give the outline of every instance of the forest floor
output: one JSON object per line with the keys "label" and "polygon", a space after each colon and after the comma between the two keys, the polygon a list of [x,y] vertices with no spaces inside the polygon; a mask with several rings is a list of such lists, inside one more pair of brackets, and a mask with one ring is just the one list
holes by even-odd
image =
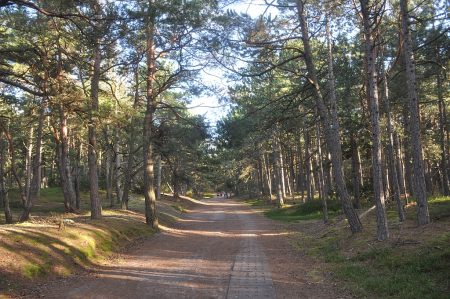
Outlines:
{"label": "forest floor", "polygon": [[[242,298],[349,298],[348,293],[342,291],[335,285],[323,264],[295,251],[292,242],[292,231],[287,230],[285,224],[268,219],[244,203],[228,199],[218,198],[205,199],[200,201],[188,198],[177,201],[172,201],[167,199],[162,201],[167,206],[160,210],[160,216],[164,218],[160,233],[136,243],[120,254],[91,266],[89,271],[81,271],[76,275],[36,281],[20,293],[16,293],[19,297],[34,298],[38,297],[51,298]],[[134,201],[132,207],[141,203]]]}
{"label": "forest floor", "polygon": [[[143,198],[135,195],[130,202],[131,211],[106,209],[103,221],[91,221],[87,214],[60,214],[48,211],[62,208],[51,197],[58,198],[56,190],[47,190],[30,223],[0,226],[0,298],[57,298],[326,298],[450,298],[450,197],[439,197],[430,199],[431,225],[417,227],[414,218],[414,204],[407,207],[408,221],[399,224],[393,207],[388,208],[391,237],[389,241],[379,242],[375,239],[376,229],[373,212],[365,213],[362,219],[365,228],[362,233],[351,235],[335,201],[329,201],[330,221],[328,225],[322,224],[320,200],[304,204],[288,202],[285,208],[278,209],[262,200],[233,200],[216,197],[200,200],[184,197],[178,201],[167,195],[159,202],[160,232],[156,234],[143,223]],[[63,219],[71,220],[63,228],[59,227]]]}
{"label": "forest floor", "polygon": [[368,208],[360,210],[364,231],[352,236],[340,210],[340,204],[334,200],[328,203],[330,219],[329,224],[322,224],[322,206],[319,200],[300,205],[298,198],[294,201],[288,201],[285,207],[278,209],[262,200],[248,200],[247,203],[258,209],[268,217],[286,223],[288,231],[296,231],[291,236],[291,242],[299,253],[307,255],[319,262],[324,263],[324,267],[341,286],[355,298],[450,298],[450,197],[440,197],[429,198],[431,224],[418,228],[415,218],[415,203],[409,203],[406,209],[407,219],[404,223],[399,223],[394,203],[388,203],[388,214],[390,237],[388,241],[380,242],[376,240],[376,221],[374,211]]}

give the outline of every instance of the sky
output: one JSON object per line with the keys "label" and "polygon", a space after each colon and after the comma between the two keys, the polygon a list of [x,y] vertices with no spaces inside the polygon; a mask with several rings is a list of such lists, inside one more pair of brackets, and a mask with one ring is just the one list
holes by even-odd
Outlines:
{"label": "sky", "polygon": [[[219,98],[226,95],[228,83],[224,77],[225,73],[219,69],[214,69],[203,72],[201,79],[204,84],[217,86],[219,89],[215,95],[205,95],[193,98],[191,104],[189,105],[191,113],[204,115],[212,126],[219,120],[229,112],[229,108],[225,103],[220,103]],[[253,19],[264,13],[267,8],[267,6],[263,0],[242,0],[227,7],[228,9],[232,9],[239,13],[248,13]],[[272,14],[276,13],[275,8],[272,8],[267,12]]]}

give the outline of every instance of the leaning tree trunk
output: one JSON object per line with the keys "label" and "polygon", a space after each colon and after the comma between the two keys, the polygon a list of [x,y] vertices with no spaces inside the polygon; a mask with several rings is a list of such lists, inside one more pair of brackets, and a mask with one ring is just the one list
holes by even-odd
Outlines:
{"label": "leaning tree trunk", "polygon": [[32,160],[30,175],[31,177],[29,181],[29,187],[27,195],[27,199],[22,213],[19,219],[19,222],[27,221],[29,219],[32,207],[38,199],[40,187],[41,179],[41,175],[42,153],[41,155],[42,147],[43,129],[45,117],[45,113],[46,105],[42,103],[38,119],[38,125],[36,135],[35,154]]}
{"label": "leaning tree trunk", "polygon": [[[341,201],[344,213],[348,221],[350,229],[354,233],[358,232],[362,230],[362,225],[358,215],[354,209],[345,183],[342,161],[342,152],[338,120],[334,117],[330,117],[322,95],[316,70],[312,57],[312,51],[310,46],[308,29],[304,9],[304,2],[301,0],[296,0],[298,16],[302,34],[302,39],[304,47],[304,58],[307,66],[309,83],[313,86],[313,91],[316,104],[321,120],[328,149],[331,155],[332,166],[337,192]],[[337,114],[335,91],[333,87],[329,92],[330,96],[329,100],[333,116]]]}
{"label": "leaning tree trunk", "polygon": [[406,66],[407,88],[409,100],[410,120],[409,124],[410,128],[412,162],[413,166],[414,194],[417,204],[417,212],[418,224],[421,225],[428,224],[430,220],[427,197],[422,154],[422,146],[420,132],[420,124],[419,101],[417,91],[417,86],[415,68],[415,62],[409,25],[408,4],[408,0],[400,0],[400,4],[402,24],[403,52]]}
{"label": "leaning tree trunk", "polygon": [[99,98],[98,100],[99,89],[101,56],[100,41],[98,37],[95,41],[93,57],[93,75],[91,81],[91,106],[89,112],[89,119],[88,138],[89,136],[88,159],[89,173],[90,191],[91,219],[101,219],[102,215],[102,210],[101,201],[99,195],[98,176],[97,153],[97,140],[96,127],[98,123],[98,114]]}
{"label": "leaning tree trunk", "polygon": [[146,223],[154,228],[158,228],[158,220],[156,212],[156,199],[154,187],[154,172],[153,149],[153,120],[156,107],[156,90],[153,88],[156,80],[156,60],[154,39],[155,29],[155,17],[154,6],[155,0],[149,0],[148,16],[148,23],[146,29],[147,58],[146,95],[146,107],[143,131],[144,174],[144,185],[145,207],[145,213]]}
{"label": "leaning tree trunk", "polygon": [[385,199],[383,190],[381,149],[381,136],[379,118],[379,106],[377,80],[376,69],[376,47],[374,42],[369,9],[369,0],[360,0],[363,25],[365,40],[366,81],[366,90],[369,101],[371,121],[372,139],[372,169],[374,196],[376,208],[377,228],[377,237],[380,241],[388,239],[389,235],[386,212],[385,209]]}

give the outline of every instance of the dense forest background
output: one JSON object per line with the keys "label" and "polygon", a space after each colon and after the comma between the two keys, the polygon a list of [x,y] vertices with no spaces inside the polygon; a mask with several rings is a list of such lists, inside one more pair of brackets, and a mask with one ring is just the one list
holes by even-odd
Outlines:
{"label": "dense forest background", "polygon": [[[449,195],[450,158],[448,80],[449,55],[448,4],[444,1],[291,1],[283,0],[266,2],[268,7],[276,8],[277,14],[265,14],[255,20],[230,8],[235,1],[192,0],[102,1],[37,1],[0,0],[0,198],[6,223],[29,220],[35,206],[39,204],[41,190],[61,187],[65,212],[80,212],[80,194],[89,191],[91,218],[102,218],[102,206],[127,208],[131,193],[144,193],[146,222],[154,227],[158,226],[156,203],[162,191],[200,196],[204,192],[224,191],[239,196],[263,197],[281,207],[288,201],[309,202],[320,199],[324,222],[328,221],[327,205],[337,201],[353,233],[363,229],[357,210],[375,206],[378,240],[390,238],[385,206],[394,206],[400,221],[405,221],[405,205],[415,205],[417,223],[422,226],[430,222],[428,202],[432,195]],[[227,81],[233,82],[223,102],[231,107],[216,126],[202,116],[192,114],[188,109],[191,99],[201,94],[213,97],[215,92],[202,75],[204,70],[225,74]]]}

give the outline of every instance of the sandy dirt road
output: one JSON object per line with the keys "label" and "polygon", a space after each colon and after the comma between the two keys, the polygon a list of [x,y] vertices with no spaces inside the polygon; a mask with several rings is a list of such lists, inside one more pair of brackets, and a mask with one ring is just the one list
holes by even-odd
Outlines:
{"label": "sandy dirt road", "polygon": [[186,215],[176,228],[163,228],[162,232],[144,241],[137,247],[122,255],[118,262],[98,269],[87,275],[83,275],[67,280],[60,284],[41,291],[41,296],[47,298],[209,298],[339,298],[338,292],[330,283],[313,278],[307,273],[319,273],[321,269],[314,269],[317,265],[296,253],[289,243],[289,237],[284,225],[277,223],[266,218],[246,205],[229,199],[214,198],[197,205]]}

